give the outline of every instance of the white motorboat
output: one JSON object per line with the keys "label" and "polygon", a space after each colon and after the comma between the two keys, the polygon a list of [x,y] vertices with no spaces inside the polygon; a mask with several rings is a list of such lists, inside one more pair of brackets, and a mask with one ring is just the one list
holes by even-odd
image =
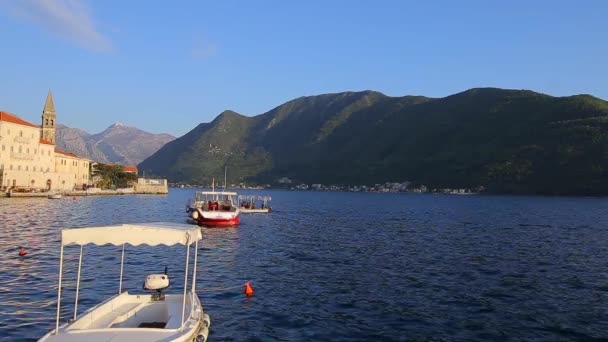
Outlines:
{"label": "white motorboat", "polygon": [[62,194],[58,193],[52,193],[47,196],[49,200],[50,199],[60,199],[62,198]]}
{"label": "white motorboat", "polygon": [[237,192],[228,192],[205,191],[201,192],[196,192],[193,200],[186,210],[193,220],[202,225],[216,227],[232,227],[239,224],[239,217],[240,209],[237,207],[235,197],[237,196]]}
{"label": "white motorboat", "polygon": [[268,203],[272,198],[269,196],[244,195],[243,195],[238,195],[239,206],[238,204],[240,212],[245,213],[270,213],[272,210]]}
{"label": "white motorboat", "polygon": [[[63,229],[61,233],[61,241],[57,311],[55,328],[38,341],[53,342],[80,341],[95,342],[176,341],[206,341],[209,332],[210,318],[204,311],[196,292],[196,283],[198,242],[203,237],[200,228],[189,225],[170,223],[147,223],[68,229]],[[144,289],[156,293],[132,294],[122,289],[123,270],[125,254],[124,244],[136,246],[144,244],[152,246],[181,244],[186,246],[186,257],[183,294],[167,294],[162,292],[169,286],[170,278],[166,273],[148,275],[144,283]],[[83,248],[86,244],[104,245],[109,244],[122,247],[118,294],[95,306],[78,316],[78,304]],[[80,245],[80,248],[73,319],[64,324],[60,323],[64,245]],[[190,289],[188,289],[191,248],[194,247],[194,258]]]}

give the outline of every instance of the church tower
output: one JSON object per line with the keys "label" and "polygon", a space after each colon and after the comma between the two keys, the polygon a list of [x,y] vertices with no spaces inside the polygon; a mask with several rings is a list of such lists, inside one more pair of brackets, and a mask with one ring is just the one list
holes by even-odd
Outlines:
{"label": "church tower", "polygon": [[42,118],[42,125],[41,138],[49,141],[55,144],[55,135],[56,115],[51,91],[49,89],[43,111]]}

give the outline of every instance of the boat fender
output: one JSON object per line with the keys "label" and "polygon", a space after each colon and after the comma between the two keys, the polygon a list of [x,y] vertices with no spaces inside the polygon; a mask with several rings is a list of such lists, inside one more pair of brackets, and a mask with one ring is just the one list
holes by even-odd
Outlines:
{"label": "boat fender", "polygon": [[199,216],[199,215],[198,211],[194,210],[196,211],[193,211],[191,215],[194,220],[197,220]]}
{"label": "boat fender", "polygon": [[205,327],[209,328],[211,323],[210,320],[210,316],[208,314],[204,314],[203,317],[203,322]]}
{"label": "boat fender", "polygon": [[209,328],[205,327],[202,327],[198,334],[196,338],[196,342],[206,342],[209,332]]}

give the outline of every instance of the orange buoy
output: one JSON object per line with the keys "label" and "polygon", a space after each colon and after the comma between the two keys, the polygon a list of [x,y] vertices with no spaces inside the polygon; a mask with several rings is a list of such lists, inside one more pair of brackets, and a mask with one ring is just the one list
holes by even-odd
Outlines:
{"label": "orange buoy", "polygon": [[19,256],[23,256],[27,255],[27,251],[23,248],[21,248],[19,252]]}
{"label": "orange buoy", "polygon": [[246,296],[250,297],[253,296],[254,292],[253,288],[251,286],[249,281],[248,280],[245,284],[245,288],[244,292]]}

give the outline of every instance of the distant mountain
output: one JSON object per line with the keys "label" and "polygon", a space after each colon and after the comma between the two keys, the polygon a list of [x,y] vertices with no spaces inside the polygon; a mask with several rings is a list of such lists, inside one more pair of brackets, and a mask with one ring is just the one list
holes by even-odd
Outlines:
{"label": "distant mountain", "polygon": [[135,165],[151,155],[168,142],[176,138],[167,134],[154,134],[143,131],[134,127],[129,126],[119,123],[110,126],[102,132],[97,134],[90,134],[80,129],[72,128],[62,125],[57,126],[56,136],[57,148],[64,150],[86,157],[98,162],[105,163],[112,163],[124,165]]}
{"label": "distant mountain", "polygon": [[272,183],[284,176],[297,183],[350,184],[371,184],[389,181],[411,181],[431,187],[456,188],[482,187],[494,193],[580,194],[608,194],[608,102],[589,95],[555,97],[526,90],[513,90],[490,88],[476,88],[442,98],[431,98],[419,96],[389,97],[374,91],[350,92],[303,97],[288,102],[266,113],[251,118],[226,110],[210,123],[202,123],[185,135],[167,144],[140,164],[140,170],[167,177],[170,181],[207,182],[211,177],[222,178],[224,164],[229,166],[229,182]]}

